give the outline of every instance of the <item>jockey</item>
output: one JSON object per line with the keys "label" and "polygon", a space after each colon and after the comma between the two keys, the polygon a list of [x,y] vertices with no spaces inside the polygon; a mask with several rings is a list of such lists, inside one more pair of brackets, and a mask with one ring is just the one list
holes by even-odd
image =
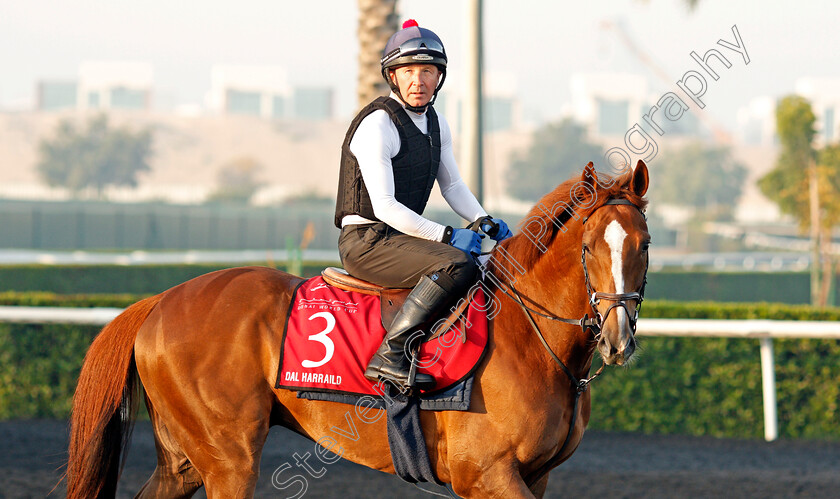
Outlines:
{"label": "jockey", "polygon": [[[408,387],[410,362],[404,350],[411,334],[450,299],[465,291],[475,278],[477,266],[473,259],[480,251],[481,236],[470,230],[441,225],[422,216],[435,180],[449,206],[464,219],[477,221],[486,233],[494,223],[500,230],[491,232],[493,240],[500,241],[512,235],[502,219],[491,219],[460,177],[453,152],[451,132],[447,121],[436,113],[432,105],[445,79],[447,59],[442,42],[436,34],[409,19],[387,42],[381,60],[381,72],[391,89],[389,97],[379,97],[360,111],[351,123],[343,143],[335,219],[336,226],[342,228],[338,244],[342,265],[352,275],[385,287],[413,289],[392,323],[380,347],[367,366],[364,376],[373,381],[388,379]],[[413,386],[430,389],[434,384],[434,378],[417,372]]]}

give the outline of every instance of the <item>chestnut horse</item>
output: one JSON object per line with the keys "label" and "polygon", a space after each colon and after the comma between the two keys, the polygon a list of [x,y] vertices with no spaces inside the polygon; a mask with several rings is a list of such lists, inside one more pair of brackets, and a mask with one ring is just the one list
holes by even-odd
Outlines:
{"label": "chestnut horse", "polygon": [[[139,392],[138,375],[154,430],[158,465],[138,497],[191,497],[203,484],[210,499],[254,496],[261,452],[271,426],[279,424],[327,446],[335,454],[377,470],[394,473],[386,432],[386,422],[377,409],[359,410],[345,404],[299,399],[293,391],[274,388],[286,314],[299,277],[261,266],[223,270],[204,275],[130,306],[99,333],[86,355],[74,399],[68,469],[68,498],[113,497]],[[649,238],[643,211],[648,183],[648,169],[642,161],[619,177],[597,177],[591,162],[580,177],[563,183],[530,211],[519,234],[501,243],[491,255],[491,295],[501,307],[492,321],[488,351],[476,372],[469,411],[421,412],[422,426],[434,473],[462,497],[542,498],[550,469],[570,457],[581,440],[590,415],[590,394],[569,378],[587,378],[596,348],[606,364],[625,364],[635,350],[635,316],[645,278]],[[550,319],[572,318],[575,325]],[[577,323],[586,315],[599,319]],[[333,428],[344,428],[343,439]]]}

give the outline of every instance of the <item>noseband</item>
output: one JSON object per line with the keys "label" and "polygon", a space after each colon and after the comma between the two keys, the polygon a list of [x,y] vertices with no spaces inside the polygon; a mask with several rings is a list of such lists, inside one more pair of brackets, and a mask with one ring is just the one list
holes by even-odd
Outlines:
{"label": "noseband", "polygon": [[[569,324],[579,325],[584,332],[591,332],[595,338],[599,337],[604,323],[613,309],[620,306],[624,308],[630,321],[631,331],[635,334],[639,312],[643,299],[649,260],[646,261],[643,283],[638,291],[629,293],[610,293],[593,291],[586,262],[586,246],[581,249],[581,259],[589,303],[594,315],[590,318],[587,313],[579,320],[563,318],[539,312],[524,304],[519,293],[512,283],[504,283],[513,291],[513,295],[500,286],[500,290],[520,305],[543,346],[558,366],[563,370],[570,380],[574,391],[574,399],[571,416],[569,431],[559,451],[542,466],[524,478],[529,487],[536,483],[555,466],[562,456],[569,443],[576,424],[578,401],[593,380],[600,375],[604,368],[604,364],[589,378],[578,379],[551,349],[533,318],[532,313],[548,319]],[[601,207],[611,205],[624,205],[633,206],[646,218],[640,207],[623,198],[610,199],[583,219],[582,225]],[[601,300],[614,302],[603,315],[598,311],[597,306]],[[633,315],[629,313],[627,300],[636,300],[636,306]]]}

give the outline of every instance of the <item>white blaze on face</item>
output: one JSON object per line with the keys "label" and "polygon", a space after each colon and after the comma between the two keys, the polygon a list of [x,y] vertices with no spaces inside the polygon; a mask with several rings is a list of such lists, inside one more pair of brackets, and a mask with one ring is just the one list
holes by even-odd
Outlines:
{"label": "white blaze on face", "polygon": [[[611,269],[615,287],[615,293],[619,294],[624,293],[623,268],[623,263],[622,259],[623,253],[623,244],[627,234],[621,225],[617,220],[613,220],[606,228],[604,234],[604,238],[610,248],[611,260]],[[621,331],[625,328],[626,315],[623,307],[617,307],[612,310],[616,313],[619,330]]]}

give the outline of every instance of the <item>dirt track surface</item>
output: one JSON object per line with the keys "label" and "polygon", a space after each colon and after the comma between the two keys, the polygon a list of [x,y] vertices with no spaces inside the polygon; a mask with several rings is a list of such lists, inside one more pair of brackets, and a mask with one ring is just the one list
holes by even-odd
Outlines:
{"label": "dirt track surface", "polygon": [[[771,443],[760,441],[587,432],[580,447],[571,459],[552,472],[546,497],[609,498],[668,497],[736,497],[741,498],[840,497],[840,442],[786,441]],[[66,452],[68,423],[61,421],[17,421],[0,423],[0,498],[44,498],[57,482]],[[342,461],[325,466],[326,473],[319,479],[309,477],[306,498],[434,498],[395,477]],[[293,453],[312,452],[313,443],[284,429],[273,428],[264,451],[256,497],[289,498],[295,489],[278,490],[270,483],[273,471],[287,462],[294,465]],[[136,428],[117,498],[131,498],[155,468],[155,450],[149,422],[139,422]],[[285,479],[303,471],[295,467],[281,475]],[[49,497],[64,497],[63,483]],[[202,489],[195,497],[205,497]]]}

